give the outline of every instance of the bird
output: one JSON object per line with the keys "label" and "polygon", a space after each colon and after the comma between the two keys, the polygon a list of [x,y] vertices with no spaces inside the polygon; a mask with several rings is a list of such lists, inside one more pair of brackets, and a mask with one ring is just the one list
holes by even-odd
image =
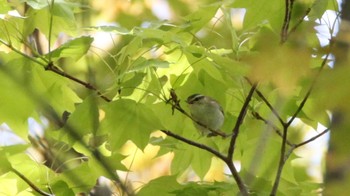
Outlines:
{"label": "bird", "polygon": [[188,97],[186,101],[188,105],[190,112],[190,116],[191,116],[195,126],[202,136],[208,136],[208,137],[220,135],[224,137],[226,135],[222,132],[220,130],[224,122],[224,113],[222,108],[220,104],[214,99],[208,96],[200,94],[193,94]]}

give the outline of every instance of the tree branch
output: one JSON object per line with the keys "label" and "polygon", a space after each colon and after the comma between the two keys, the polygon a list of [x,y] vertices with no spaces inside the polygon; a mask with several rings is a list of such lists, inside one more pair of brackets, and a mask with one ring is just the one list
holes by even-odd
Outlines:
{"label": "tree branch", "polygon": [[242,124],[244,118],[249,105],[249,103],[252,97],[257,86],[257,84],[253,84],[248,94],[242,107],[236,122],[235,126],[232,131],[232,133],[233,133],[231,137],[230,144],[228,151],[228,155],[227,156],[230,161],[232,161],[233,153],[234,153],[234,149],[237,137],[238,137],[240,125]]}
{"label": "tree branch", "polygon": [[286,157],[286,148],[287,138],[288,128],[286,125],[283,130],[283,141],[282,139],[280,158],[276,175],[273,187],[270,194],[272,196],[276,195],[276,194],[279,184],[283,169],[285,162],[286,161],[288,157]]}
{"label": "tree branch", "polygon": [[231,158],[225,156],[219,152],[212,148],[203,144],[190,140],[174,133],[168,130],[160,130],[164,133],[169,136],[181,141],[190,145],[207,151],[211,153],[226,163],[230,170],[232,175],[236,182],[241,194],[245,196],[249,195],[248,194],[248,191],[243,181],[239,175],[237,170],[234,165]]}
{"label": "tree branch", "polygon": [[181,141],[190,145],[207,151],[211,153],[216,156],[222,160],[226,160],[226,157],[224,155],[212,148],[203,144],[190,140],[174,133],[168,130],[159,130],[169,136]]}
{"label": "tree branch", "polygon": [[290,149],[289,153],[286,153],[286,145],[288,141],[287,139],[288,129],[292,123],[301,111],[309,97],[320,74],[328,59],[329,53],[328,53],[324,59],[319,70],[314,78],[308,91],[294,114],[287,123],[284,124],[283,129],[283,138],[281,146],[281,151],[279,164],[274,183],[272,190],[270,194],[271,195],[275,195],[277,191],[279,184],[283,168],[286,161],[295,148],[299,147],[308,143],[316,139],[327,132],[327,130],[324,131],[320,134],[306,141],[299,144],[295,145]]}
{"label": "tree branch", "polygon": [[292,12],[294,1],[295,0],[285,0],[285,13],[284,20],[281,31],[281,39],[280,43],[283,44],[287,39],[288,35],[288,31],[290,23]]}
{"label": "tree branch", "polygon": [[248,190],[245,184],[242,179],[239,175],[238,172],[233,163],[232,160],[227,158],[227,159],[224,160],[225,164],[226,163],[230,170],[232,175],[234,178],[237,184],[237,185],[239,188],[241,195],[246,196],[250,195],[249,194]]}

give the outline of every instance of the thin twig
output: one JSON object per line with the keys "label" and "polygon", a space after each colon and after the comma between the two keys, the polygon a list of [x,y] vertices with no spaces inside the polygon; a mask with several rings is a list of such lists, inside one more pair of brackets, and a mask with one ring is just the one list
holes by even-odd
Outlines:
{"label": "thin twig", "polygon": [[290,23],[292,13],[293,3],[294,5],[294,0],[285,0],[285,13],[284,20],[281,31],[281,39],[280,43],[283,44],[287,39],[288,35],[288,31]]}
{"label": "thin twig", "polygon": [[15,169],[13,168],[11,168],[12,173],[13,172],[29,185],[32,189],[41,195],[46,196],[53,196],[53,195],[42,190],[33,183],[25,176],[21,173]]}
{"label": "thin twig", "polygon": [[[267,125],[271,127],[279,136],[283,137],[283,135],[280,129],[270,121],[264,118],[257,112],[253,111],[252,114],[257,120],[261,120],[262,121]],[[293,146],[293,144],[289,141],[287,139],[287,143],[289,146]]]}
{"label": "thin twig", "polygon": [[96,87],[89,83],[79,79],[75,77],[68,74],[61,70],[51,62],[45,68],[45,70],[51,71],[55,73],[71,80],[77,83],[82,85],[88,89],[95,91],[99,97],[100,97],[106,101],[108,102],[112,102],[110,101],[112,100],[102,94]]}
{"label": "thin twig", "polygon": [[28,59],[29,60],[34,62],[40,65],[45,68],[45,70],[51,71],[55,73],[71,80],[77,83],[82,85],[88,89],[95,91],[99,97],[100,97],[106,101],[109,102],[113,101],[112,100],[105,96],[95,87],[91,84],[81,80],[75,77],[68,74],[61,70],[51,62],[47,64],[36,59],[20,51],[11,45],[12,44],[7,43],[0,39],[0,43],[1,43],[8,47],[13,51],[18,54]]}
{"label": "thin twig", "polygon": [[[282,119],[277,111],[262,93],[262,92],[257,89],[255,91],[257,94],[263,101],[271,111],[277,119],[278,119],[282,126],[286,125],[285,124],[284,120]],[[252,85],[254,84],[247,78],[245,78],[251,86]]]}
{"label": "thin twig", "polygon": [[305,12],[304,14],[299,20],[291,29],[288,34],[287,37],[288,39],[288,36],[292,33],[296,31],[296,30],[299,26],[304,20],[305,17],[310,13],[311,9],[311,7],[309,7]]}
{"label": "thin twig", "polygon": [[257,86],[257,84],[253,84],[248,94],[242,107],[236,122],[235,126],[232,131],[232,133],[233,133],[231,137],[230,144],[228,151],[228,156],[227,156],[231,161],[232,159],[235,145],[237,137],[238,137],[240,125],[241,125],[245,116],[251,99]]}
{"label": "thin twig", "polygon": [[293,150],[294,149],[295,149],[302,146],[307,144],[315,140],[325,134],[330,131],[330,128],[328,128],[326,129],[320,133],[313,137],[305,141],[295,145],[294,146]]}
{"label": "thin twig", "polygon": [[323,61],[322,62],[321,66],[317,73],[315,77],[314,77],[309,89],[308,90],[305,96],[297,109],[294,114],[287,123],[286,125],[288,128],[295,119],[301,111],[303,108],[311,93],[318,78],[321,72],[326,64],[327,61],[330,54],[331,53],[327,53],[327,54]]}

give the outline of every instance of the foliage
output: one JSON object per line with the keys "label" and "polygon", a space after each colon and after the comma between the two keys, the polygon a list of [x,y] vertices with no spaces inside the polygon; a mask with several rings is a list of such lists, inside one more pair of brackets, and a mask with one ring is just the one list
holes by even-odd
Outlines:
{"label": "foliage", "polygon": [[[347,113],[350,109],[346,101],[350,94],[348,88],[342,85],[348,78],[349,68],[335,71],[330,65],[332,45],[321,47],[315,28],[326,10],[337,10],[336,1],[257,1],[247,0],[225,1],[194,1],[190,4],[176,1],[167,1],[174,16],[171,20],[159,20],[151,11],[148,4],[141,1],[131,1],[112,6],[107,2],[99,7],[92,1],[8,1],[0,0],[0,17],[2,25],[0,33],[0,119],[4,126],[22,140],[9,146],[1,146],[0,185],[1,194],[12,195],[27,193],[44,195],[59,194],[70,195],[101,191],[101,175],[111,180],[108,191],[128,195],[199,195],[232,195],[236,193],[262,195],[304,195],[315,194],[322,186],[308,175],[308,167],[295,164],[296,160],[302,159],[296,151],[328,132],[328,128],[316,133],[309,139],[304,139],[304,131],[297,122],[317,129],[318,122],[330,127],[328,111],[340,108]],[[201,93],[216,98],[225,110],[225,121],[222,132],[229,137],[200,137],[192,123],[184,99],[194,93]],[[121,173],[132,173],[136,153],[125,153],[131,144],[145,153],[148,148],[158,147],[151,159],[157,160],[167,155],[172,155],[171,165],[167,174],[162,173],[140,187],[134,183],[135,179]],[[109,9],[114,9],[117,25],[97,25],[96,21]],[[35,119],[43,131],[39,133],[28,132],[30,118]],[[236,18],[237,7],[246,9],[243,24],[237,26]],[[99,34],[107,40],[108,46],[100,47]],[[209,177],[215,168],[217,177]],[[126,164],[127,158],[134,160]],[[328,29],[334,30],[331,23]]]}

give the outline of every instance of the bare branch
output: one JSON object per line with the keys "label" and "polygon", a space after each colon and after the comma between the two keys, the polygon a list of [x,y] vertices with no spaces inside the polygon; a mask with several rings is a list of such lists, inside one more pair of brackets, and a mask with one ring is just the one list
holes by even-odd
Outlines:
{"label": "bare branch", "polygon": [[174,133],[168,130],[160,130],[167,135],[183,142],[196,147],[207,151],[211,153],[222,160],[226,160],[226,157],[224,155],[212,148],[203,144],[190,140]]}
{"label": "bare branch", "polygon": [[288,157],[286,157],[286,148],[287,138],[288,128],[289,127],[285,126],[283,132],[283,137],[282,135],[283,141],[282,139],[281,149],[280,158],[276,175],[272,190],[271,191],[270,195],[276,195],[276,194],[279,184],[283,169],[285,163]]}
{"label": "bare branch", "polygon": [[232,133],[233,133],[231,137],[230,144],[228,151],[228,156],[227,154],[228,159],[232,161],[233,153],[234,153],[234,149],[237,137],[238,137],[240,125],[241,125],[245,116],[251,99],[257,86],[257,84],[253,84],[248,94],[242,107],[236,122],[235,126],[232,131]]}
{"label": "bare branch", "polygon": [[288,35],[288,31],[290,23],[292,12],[294,1],[295,0],[285,0],[285,13],[284,20],[281,31],[281,39],[280,43],[283,44],[287,39]]}
{"label": "bare branch", "polygon": [[294,146],[293,150],[294,149],[295,149],[302,146],[307,144],[315,140],[325,134],[331,130],[328,128],[326,129],[320,133],[313,137],[305,141],[295,145]]}

